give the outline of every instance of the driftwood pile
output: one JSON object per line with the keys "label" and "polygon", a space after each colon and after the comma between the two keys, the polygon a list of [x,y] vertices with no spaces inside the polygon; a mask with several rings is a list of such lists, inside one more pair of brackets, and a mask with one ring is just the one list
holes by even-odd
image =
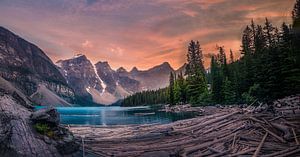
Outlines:
{"label": "driftwood pile", "polygon": [[276,101],[273,106],[268,106],[258,103],[258,106],[252,105],[246,108],[235,107],[231,108],[225,108],[213,114],[167,124],[159,125],[114,126],[112,127],[70,127],[71,131],[78,137],[84,137],[85,149],[92,152],[100,156],[177,156],[194,156],[198,157],[203,156],[255,156],[271,157],[276,156],[300,156],[300,147],[299,143],[300,137],[300,96],[295,96]]}
{"label": "driftwood pile", "polygon": [[204,112],[204,111],[203,107],[193,107],[189,104],[186,104],[182,105],[176,105],[174,106],[166,105],[163,107],[165,108],[160,111],[169,112],[179,113],[182,112],[196,112],[200,113]]}

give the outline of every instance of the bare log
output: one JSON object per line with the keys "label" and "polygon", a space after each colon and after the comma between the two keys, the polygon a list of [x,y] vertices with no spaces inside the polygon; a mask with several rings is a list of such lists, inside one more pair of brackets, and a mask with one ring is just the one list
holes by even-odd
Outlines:
{"label": "bare log", "polygon": [[233,149],[235,145],[236,136],[236,132],[234,135],[234,136],[231,148]]}
{"label": "bare log", "polygon": [[256,150],[253,156],[251,157],[257,157],[266,139],[268,135],[268,131],[264,136]]}
{"label": "bare log", "polygon": [[284,143],[286,143],[286,141],[282,138],[278,136],[278,135],[273,132],[262,126],[259,126],[274,137],[280,141]]}
{"label": "bare log", "polygon": [[239,156],[242,155],[252,152],[256,150],[255,148],[249,148],[251,149],[244,150],[234,154],[228,155],[231,157]]}
{"label": "bare log", "polygon": [[185,151],[184,155],[187,155],[192,153],[200,149],[202,149],[209,146],[222,141],[229,138],[232,138],[233,135],[228,135],[230,136],[226,136],[222,138],[215,140],[211,142],[208,142],[198,145],[184,149],[185,150],[184,153]]}
{"label": "bare log", "polygon": [[[300,148],[298,148],[292,151],[290,151],[284,154],[279,155],[276,157],[284,157],[291,156],[292,155],[300,152]],[[299,155],[299,154],[298,153],[298,155]]]}
{"label": "bare log", "polygon": [[285,153],[293,151],[299,147],[293,147],[280,151],[272,153],[273,154],[262,155],[262,157],[272,157],[277,156],[283,154],[287,154]]}
{"label": "bare log", "polygon": [[299,145],[299,142],[295,131],[293,127],[292,130],[295,140],[296,144]]}
{"label": "bare log", "polygon": [[216,153],[223,153],[223,152],[212,147],[208,147],[209,150]]}
{"label": "bare log", "polygon": [[183,132],[191,130],[195,130],[196,128],[200,128],[204,126],[209,125],[213,123],[215,123],[219,121],[223,120],[236,114],[241,113],[238,111],[237,111],[233,112],[233,113],[222,116],[215,119],[210,120],[200,124],[189,127],[184,128],[180,129],[175,129],[175,131],[179,132]]}

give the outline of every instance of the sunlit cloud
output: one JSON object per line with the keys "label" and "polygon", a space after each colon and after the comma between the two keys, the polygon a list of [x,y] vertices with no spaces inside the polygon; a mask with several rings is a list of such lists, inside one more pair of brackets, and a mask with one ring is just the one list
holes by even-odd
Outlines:
{"label": "sunlit cloud", "polygon": [[93,46],[93,45],[89,40],[85,40],[82,44],[81,42],[82,47],[85,48],[92,48]]}
{"label": "sunlit cloud", "polygon": [[188,42],[192,40],[199,40],[205,56],[205,66],[209,65],[209,55],[217,52],[215,48],[217,44],[224,46],[228,53],[231,48],[237,57],[239,56],[241,33],[250,20],[254,19],[256,23],[263,23],[266,16],[275,25],[280,25],[283,21],[290,22],[290,12],[295,1],[291,0],[201,0],[94,0],[53,0],[49,1],[43,0],[38,1],[34,0],[2,0],[0,3],[0,24],[42,48],[53,61],[69,58],[78,53],[83,53],[94,63],[101,61],[108,61],[113,68],[117,68],[122,66],[130,70],[134,65],[141,69],[146,69],[163,62],[168,61],[175,68],[180,67],[186,60],[186,55]]}

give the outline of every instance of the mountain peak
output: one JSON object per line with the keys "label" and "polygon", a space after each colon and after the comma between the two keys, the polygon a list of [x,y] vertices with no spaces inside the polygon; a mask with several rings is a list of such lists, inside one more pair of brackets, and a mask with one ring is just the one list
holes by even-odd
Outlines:
{"label": "mountain peak", "polygon": [[170,62],[164,62],[160,65],[166,67],[170,67],[172,66],[168,63]]}
{"label": "mountain peak", "polygon": [[124,68],[122,67],[121,67],[116,70],[118,73],[123,73],[128,71]]}
{"label": "mountain peak", "polygon": [[73,59],[81,57],[85,57],[85,55],[78,53],[80,54],[76,54],[74,57],[73,55]]}
{"label": "mountain peak", "polygon": [[96,64],[109,65],[107,61],[103,61],[102,63],[102,61],[98,61]]}
{"label": "mountain peak", "polygon": [[154,68],[149,69],[149,71],[174,71],[170,64],[167,62],[163,62],[162,64],[152,67]]}
{"label": "mountain peak", "polygon": [[81,54],[78,54],[76,55],[71,58],[70,58],[63,60],[62,59],[57,61],[56,62],[55,64],[60,67],[61,67],[62,62],[63,63],[70,62],[86,62],[86,61],[90,62],[85,55]]}
{"label": "mountain peak", "polygon": [[130,73],[134,73],[139,71],[137,67],[133,67],[131,71],[130,72]]}
{"label": "mountain peak", "polygon": [[111,68],[108,62],[107,61],[103,61],[103,62],[100,61],[95,64],[98,68],[98,66],[104,67],[108,67],[107,68],[111,69]]}
{"label": "mountain peak", "polygon": [[109,71],[113,71],[108,62],[107,61],[103,61],[103,62],[100,61],[98,62],[94,65],[98,68],[97,69],[99,68],[103,70],[105,69],[107,71],[108,70]]}

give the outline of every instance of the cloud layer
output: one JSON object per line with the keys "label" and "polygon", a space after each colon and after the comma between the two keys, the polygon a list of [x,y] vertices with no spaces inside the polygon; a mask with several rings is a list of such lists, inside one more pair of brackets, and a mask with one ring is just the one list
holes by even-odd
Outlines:
{"label": "cloud layer", "polygon": [[[166,61],[170,62],[173,67],[177,68],[185,62],[186,46],[190,40],[199,40],[206,55],[215,51],[216,44],[220,45],[224,45],[226,50],[233,49],[237,57],[239,53],[241,33],[244,27],[253,19],[258,23],[262,23],[265,17],[269,17],[274,24],[278,25],[284,21],[290,23],[290,14],[295,0],[177,0],[53,0],[49,1],[45,0],[0,0],[0,24],[41,47],[54,61],[71,57],[77,53],[82,53],[87,55],[93,62],[102,61],[107,61],[115,68],[122,66],[129,69],[135,66],[141,69],[145,69]],[[209,64],[206,58],[205,63]]]}

